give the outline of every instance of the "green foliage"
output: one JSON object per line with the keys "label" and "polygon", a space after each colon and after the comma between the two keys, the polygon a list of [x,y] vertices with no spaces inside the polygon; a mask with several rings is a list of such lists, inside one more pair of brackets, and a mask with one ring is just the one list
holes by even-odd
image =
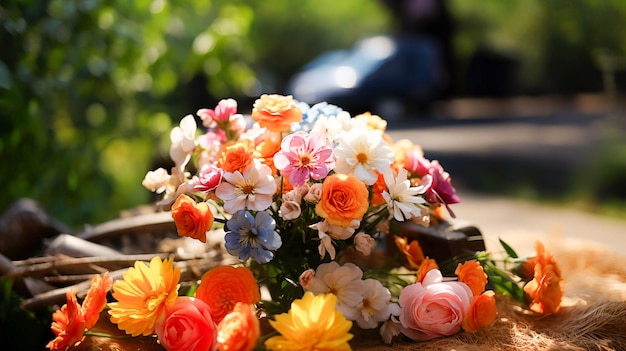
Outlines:
{"label": "green foliage", "polygon": [[43,349],[48,341],[52,339],[53,335],[50,329],[51,317],[51,311],[47,309],[36,313],[29,311],[25,311],[20,308],[20,303],[24,300],[19,295],[12,290],[13,281],[6,278],[0,278],[0,331],[0,344],[4,350],[22,351],[37,350]]}
{"label": "green foliage", "polygon": [[596,57],[599,52],[607,52],[622,57],[626,56],[626,2],[619,0],[598,1],[594,0],[559,0],[551,1],[529,0],[512,0],[508,1],[492,0],[481,1],[480,6],[471,1],[461,0],[453,0],[448,2],[456,22],[455,48],[459,64],[464,68],[473,53],[480,47],[486,48],[515,59],[520,66],[517,78],[526,90],[570,92],[576,92],[602,89],[601,80],[596,61]]}

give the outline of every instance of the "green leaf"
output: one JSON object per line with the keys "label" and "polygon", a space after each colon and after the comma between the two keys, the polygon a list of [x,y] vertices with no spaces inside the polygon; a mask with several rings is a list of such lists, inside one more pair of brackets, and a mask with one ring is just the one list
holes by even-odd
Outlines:
{"label": "green leaf", "polygon": [[499,241],[501,245],[502,245],[509,257],[514,258],[519,258],[518,254],[516,253],[514,249],[500,238],[499,237]]}

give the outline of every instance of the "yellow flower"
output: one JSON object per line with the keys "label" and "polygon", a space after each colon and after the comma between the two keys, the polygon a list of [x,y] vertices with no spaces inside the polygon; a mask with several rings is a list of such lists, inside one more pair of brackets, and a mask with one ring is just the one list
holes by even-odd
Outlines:
{"label": "yellow flower", "polygon": [[165,307],[173,305],[177,297],[181,270],[173,265],[173,259],[167,259],[163,261],[158,257],[154,257],[148,266],[143,262],[137,261],[123,276],[123,280],[114,282],[112,296],[118,301],[109,304],[110,309],[111,321],[128,334],[134,336],[143,335],[147,336],[153,333],[155,324],[159,317],[164,313]]}
{"label": "yellow flower", "polygon": [[270,324],[282,335],[269,338],[265,343],[267,350],[306,351],[317,351],[352,350],[348,342],[353,336],[349,331],[353,323],[345,318],[341,312],[334,310],[338,299],[334,294],[325,294],[315,295],[311,292],[306,292],[302,299],[296,300],[292,303],[290,311],[276,316],[274,321],[270,320]]}

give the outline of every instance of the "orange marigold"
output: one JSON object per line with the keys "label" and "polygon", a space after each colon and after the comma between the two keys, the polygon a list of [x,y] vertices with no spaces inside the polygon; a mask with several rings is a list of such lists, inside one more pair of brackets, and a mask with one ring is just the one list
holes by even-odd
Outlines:
{"label": "orange marigold", "polygon": [[143,335],[147,336],[153,334],[156,321],[163,315],[166,307],[174,304],[178,295],[180,275],[180,269],[174,265],[173,259],[167,259],[163,261],[158,257],[154,257],[147,266],[144,262],[136,261],[134,267],[129,268],[123,275],[123,280],[114,282],[112,295],[117,301],[108,305],[110,308],[111,322],[117,324],[118,328],[133,336]]}
{"label": "orange marigold", "polygon": [[196,292],[196,297],[202,300],[210,306],[213,320],[217,323],[221,322],[226,315],[232,311],[237,302],[248,304],[257,304],[260,300],[260,290],[252,272],[246,267],[221,266],[211,269],[202,276],[200,284]]}
{"label": "orange marigold", "polygon": [[541,314],[546,314],[555,313],[559,311],[563,293],[563,281],[560,270],[556,261],[552,254],[545,249],[542,243],[536,241],[535,246],[536,254],[534,270],[534,278],[524,286],[524,290],[531,300],[529,307],[532,311]]}
{"label": "orange marigold", "polygon": [[263,94],[255,101],[251,115],[254,120],[262,127],[266,128],[270,131],[275,132],[285,132],[290,130],[291,124],[302,120],[302,113],[291,96],[285,96],[273,94]]}
{"label": "orange marigold", "polygon": [[112,279],[109,277],[107,271],[102,275],[94,275],[91,281],[89,290],[82,304],[82,311],[85,317],[85,328],[89,329],[95,325],[99,321],[100,314],[106,305],[107,301],[106,297],[108,292],[112,286]]}
{"label": "orange marigold", "polygon": [[383,191],[387,190],[387,186],[384,179],[384,176],[380,173],[376,171],[377,175],[377,181],[373,184],[372,189],[372,193],[371,206],[378,206],[386,203],[386,201],[382,195]]}
{"label": "orange marigold", "polygon": [[395,243],[399,250],[405,260],[406,264],[409,269],[418,270],[425,258],[421,246],[417,240],[413,240],[409,243],[407,237],[403,237],[395,236]]}
{"label": "orange marigold", "polygon": [[67,302],[60,310],[55,311],[52,316],[52,323],[51,328],[56,337],[45,346],[53,351],[65,351],[83,338],[83,334],[85,330],[85,318],[80,305],[78,304],[75,290],[71,290],[65,293]]}
{"label": "orange marigold", "polygon": [[256,156],[256,151],[254,143],[251,140],[245,139],[236,143],[227,144],[220,149],[217,166],[227,172],[233,173],[236,171],[243,172],[252,162],[252,161]]}
{"label": "orange marigold", "polygon": [[205,202],[196,203],[192,198],[184,194],[180,194],[172,206],[171,212],[179,235],[199,240],[204,243],[206,242],[206,232],[211,229],[214,221],[214,216],[208,204]]}
{"label": "orange marigold", "polygon": [[484,292],[487,281],[487,275],[484,270],[481,264],[476,260],[470,260],[458,265],[454,273],[458,276],[459,281],[469,286],[474,296],[478,296]]}

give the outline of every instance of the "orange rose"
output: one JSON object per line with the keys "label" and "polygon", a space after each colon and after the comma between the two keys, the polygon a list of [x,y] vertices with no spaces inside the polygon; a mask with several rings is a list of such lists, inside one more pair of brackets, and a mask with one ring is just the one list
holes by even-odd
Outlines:
{"label": "orange rose", "polygon": [[325,178],[322,187],[322,193],[320,201],[316,206],[315,210],[318,215],[326,219],[330,224],[345,227],[349,227],[351,220],[361,220],[368,208],[369,204],[369,193],[366,185],[352,174],[338,174],[336,173]]}
{"label": "orange rose", "polygon": [[470,288],[474,296],[478,296],[484,291],[487,281],[487,276],[479,262],[475,260],[470,260],[458,265],[455,271],[459,281],[468,285]]}
{"label": "orange rose", "polygon": [[256,281],[252,273],[248,268],[244,267],[221,266],[210,270],[202,276],[200,285],[196,293],[196,297],[207,303],[211,309],[211,315],[216,323],[221,322],[224,317],[233,310],[237,302],[248,304],[255,304],[260,301],[260,291]]}
{"label": "orange rose", "polygon": [[243,172],[252,161],[255,155],[255,148],[253,142],[249,140],[243,140],[236,143],[223,146],[219,154],[217,166],[227,172],[232,173],[236,171]]}
{"label": "orange rose", "polygon": [[558,312],[563,294],[563,282],[560,270],[555,259],[549,252],[545,250],[543,246],[540,242],[536,242],[535,249],[537,253],[535,261],[534,272],[534,278],[524,286],[524,290],[531,299],[529,307],[532,311],[541,314],[548,314]]}
{"label": "orange rose", "polygon": [[395,236],[395,241],[396,245],[405,259],[407,267],[410,269],[418,270],[421,266],[422,262],[425,258],[421,247],[418,241],[414,239],[409,245],[407,238]]}
{"label": "orange rose", "polygon": [[184,236],[193,238],[199,240],[204,243],[206,242],[206,232],[211,229],[214,221],[214,216],[206,202],[197,203],[191,198],[184,194],[178,195],[178,197],[172,207],[172,217],[174,220],[179,236]]}
{"label": "orange rose", "polygon": [[251,115],[254,120],[262,127],[264,127],[273,132],[282,132],[289,131],[292,123],[302,121],[302,113],[293,100],[292,96],[285,96],[273,94],[271,95],[263,94],[255,101]]}
{"label": "orange rose", "polygon": [[439,269],[439,268],[435,260],[427,257],[421,263],[417,272],[417,280],[418,282],[422,282],[429,271]]}
{"label": "orange rose", "polygon": [[488,326],[494,322],[497,314],[495,295],[493,291],[485,291],[483,294],[473,297],[468,310],[462,322],[462,328],[467,332],[475,332],[484,327]]}
{"label": "orange rose", "polygon": [[255,314],[255,309],[253,305],[238,302],[230,313],[226,315],[224,319],[219,324],[217,328],[218,330],[217,339],[219,351],[249,351],[253,350],[260,335],[260,326],[259,321]]}

